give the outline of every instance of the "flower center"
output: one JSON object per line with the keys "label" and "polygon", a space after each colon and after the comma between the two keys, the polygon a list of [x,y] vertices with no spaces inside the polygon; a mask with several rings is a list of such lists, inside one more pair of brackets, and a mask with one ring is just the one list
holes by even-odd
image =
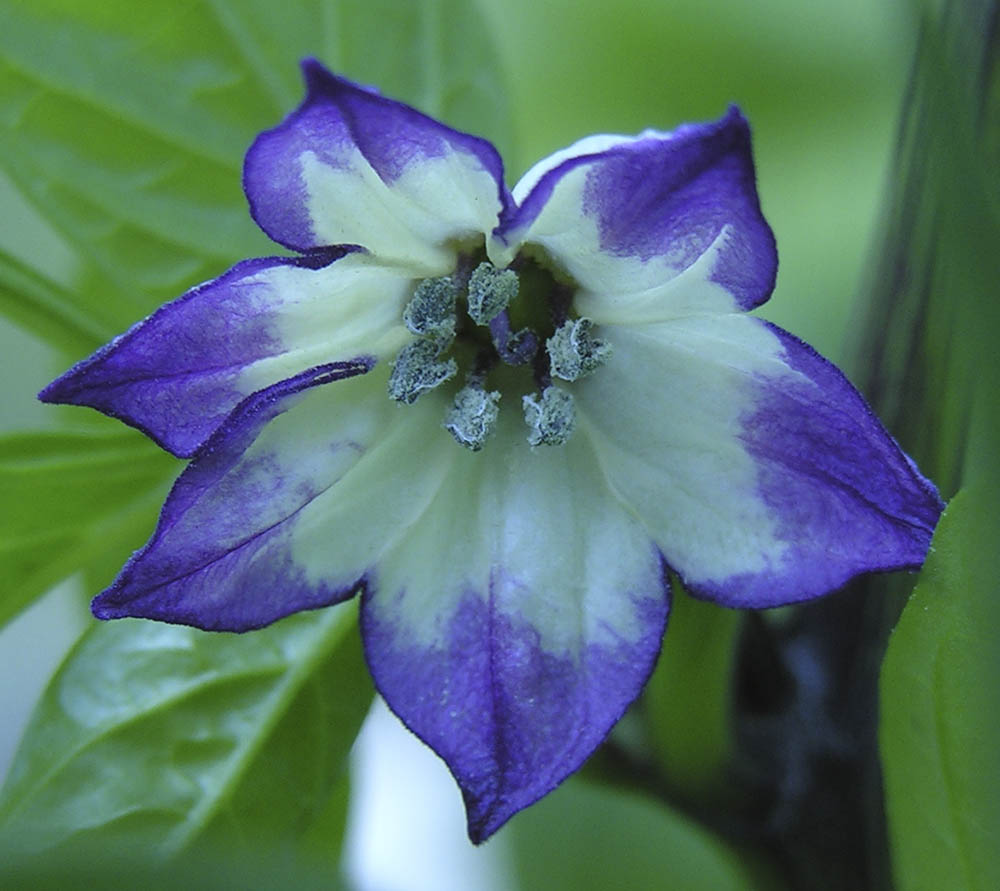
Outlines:
{"label": "flower center", "polygon": [[390,398],[411,405],[424,393],[457,378],[462,381],[442,422],[458,443],[474,451],[481,450],[496,428],[502,393],[513,389],[517,393],[527,430],[526,435],[531,446],[563,444],[568,440],[575,426],[575,411],[572,394],[562,385],[554,385],[553,378],[569,383],[595,371],[610,355],[610,345],[592,336],[592,321],[572,315],[572,287],[557,281],[548,269],[522,253],[505,269],[498,269],[482,257],[463,257],[452,275],[420,281],[403,313],[403,323],[417,337],[395,357],[388,384]]}

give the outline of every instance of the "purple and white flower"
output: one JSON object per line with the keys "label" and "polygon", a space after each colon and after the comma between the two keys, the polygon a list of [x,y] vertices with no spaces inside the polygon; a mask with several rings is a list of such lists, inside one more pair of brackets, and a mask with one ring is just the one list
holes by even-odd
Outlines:
{"label": "purple and white flower", "polygon": [[43,401],[90,405],[142,430],[175,455],[193,458],[168,497],[155,534],[92,605],[98,618],[134,616],[240,632],[361,594],[361,633],[376,686],[402,721],[445,760],[463,790],[472,840],[481,841],[579,767],[640,692],[656,661],[668,616],[670,570],[697,596],[733,607],[769,607],[821,596],[863,572],[920,566],[941,509],[941,501],[840,372],[797,338],[745,312],[767,301],[775,280],[777,252],[756,195],[748,125],[736,107],[716,122],[635,136],[594,135],[538,163],[509,193],[495,148],[306,61],[306,100],[282,124],[258,137],[246,157],[244,184],[253,217],[266,233],[298,256],[245,261],[162,308],[45,388]]}

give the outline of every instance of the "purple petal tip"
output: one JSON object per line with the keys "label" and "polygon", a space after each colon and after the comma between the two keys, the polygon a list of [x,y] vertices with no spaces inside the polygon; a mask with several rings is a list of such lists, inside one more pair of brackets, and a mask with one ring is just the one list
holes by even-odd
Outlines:
{"label": "purple petal tip", "polygon": [[315,57],[306,57],[300,64],[307,92],[307,101],[318,95],[332,97],[346,90],[357,90],[376,96],[381,96],[380,91],[375,87],[357,82],[333,73]]}

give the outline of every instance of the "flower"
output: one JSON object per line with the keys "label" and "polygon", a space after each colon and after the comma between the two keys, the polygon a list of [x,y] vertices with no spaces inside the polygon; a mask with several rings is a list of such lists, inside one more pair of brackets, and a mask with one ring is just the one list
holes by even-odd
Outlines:
{"label": "flower", "polygon": [[657,660],[669,608],[668,569],[695,595],[731,607],[767,607],[822,596],[861,572],[920,566],[942,506],[938,497],[840,372],[791,334],[746,313],[771,295],[777,264],[773,237],[758,207],[747,122],[735,107],[717,122],[627,136],[592,135],[536,164],[509,193],[495,148],[305,61],[305,101],[283,123],[257,137],[246,158],[244,184],[252,215],[266,234],[298,255],[245,261],[165,306],[46,387],[42,400],[93,406],[144,431],[173,454],[193,459],[175,483],[152,538],[92,605],[98,618],[134,616],[240,632],[361,594],[360,623],[368,663],[379,691],[403,722],[446,761],[465,795],[471,839],[481,841],[579,767],[638,694]]}

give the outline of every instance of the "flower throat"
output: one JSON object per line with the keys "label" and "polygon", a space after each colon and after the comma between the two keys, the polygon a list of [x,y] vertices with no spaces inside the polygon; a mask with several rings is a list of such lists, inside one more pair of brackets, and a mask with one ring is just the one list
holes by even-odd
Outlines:
{"label": "flower throat", "polygon": [[[569,383],[597,369],[610,355],[610,345],[591,336],[591,320],[572,317],[572,287],[557,281],[547,269],[522,253],[506,269],[499,269],[481,256],[464,257],[452,275],[421,280],[404,310],[403,323],[417,338],[401,350],[393,363],[388,385],[390,398],[412,405],[422,394],[458,377],[462,382],[442,423],[460,445],[479,452],[496,429],[502,392],[489,386],[522,390],[521,405],[528,441],[532,446],[564,444],[572,434],[576,417],[572,394],[552,381],[556,378]],[[518,387],[518,376],[530,383]]]}

